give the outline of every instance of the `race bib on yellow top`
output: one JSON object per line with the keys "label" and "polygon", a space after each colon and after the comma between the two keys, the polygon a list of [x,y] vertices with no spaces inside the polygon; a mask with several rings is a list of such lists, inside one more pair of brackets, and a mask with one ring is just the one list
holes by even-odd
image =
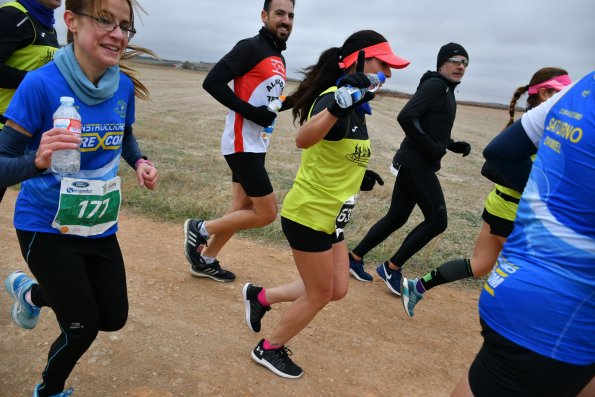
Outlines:
{"label": "race bib on yellow top", "polygon": [[64,177],[61,182],[59,207],[51,227],[57,228],[62,234],[74,235],[86,237],[101,234],[117,223],[121,201],[121,185],[120,178],[116,177],[106,181],[81,179]]}

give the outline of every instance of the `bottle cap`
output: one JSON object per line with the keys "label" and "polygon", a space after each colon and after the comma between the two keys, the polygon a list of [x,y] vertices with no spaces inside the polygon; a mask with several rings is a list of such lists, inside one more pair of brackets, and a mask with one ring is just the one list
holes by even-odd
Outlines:
{"label": "bottle cap", "polygon": [[285,101],[286,97],[285,95],[281,95],[279,98],[281,101]]}
{"label": "bottle cap", "polygon": [[381,83],[385,83],[386,79],[386,77],[384,73],[382,72],[378,72],[377,75],[380,82]]}
{"label": "bottle cap", "polygon": [[60,103],[74,103],[74,98],[67,96],[64,96],[60,97]]}

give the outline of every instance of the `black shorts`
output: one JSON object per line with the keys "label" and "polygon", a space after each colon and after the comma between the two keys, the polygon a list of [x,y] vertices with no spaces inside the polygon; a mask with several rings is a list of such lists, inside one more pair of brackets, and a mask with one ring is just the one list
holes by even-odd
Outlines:
{"label": "black shorts", "polygon": [[334,234],[327,234],[327,233],[315,230],[281,216],[281,224],[283,232],[291,248],[297,250],[307,252],[324,252],[330,250],[332,247]]}
{"label": "black shorts", "polygon": [[223,156],[232,172],[232,181],[240,184],[249,197],[263,197],[273,192],[273,188],[265,168],[265,159],[266,153],[256,153],[241,152]]}
{"label": "black shorts", "polygon": [[511,234],[514,226],[514,221],[507,220],[491,214],[484,208],[482,215],[482,219],[490,226],[490,233],[494,235],[500,236],[506,238]]}
{"label": "black shorts", "polygon": [[478,397],[529,396],[541,397],[545,396],[568,397],[577,395],[595,375],[595,364],[585,366],[569,364],[543,356],[510,341],[499,334],[490,327],[481,319],[483,344],[469,370],[469,384],[474,395]]}

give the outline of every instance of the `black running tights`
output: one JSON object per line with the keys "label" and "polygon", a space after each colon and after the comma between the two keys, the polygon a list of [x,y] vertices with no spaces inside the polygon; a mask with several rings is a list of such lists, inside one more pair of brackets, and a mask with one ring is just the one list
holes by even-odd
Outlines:
{"label": "black running tights", "polygon": [[115,235],[102,238],[83,238],[64,236],[56,234],[25,232],[16,230],[23,256],[39,284],[32,289],[32,302],[38,306],[48,306],[53,309],[60,327],[61,333],[50,348],[47,365],[43,373],[43,382],[39,392],[39,396],[50,396],[62,392],[68,377],[76,363],[87,350],[95,339],[99,331],[115,331],[121,329],[126,322],[128,314],[128,303],[124,265],[119,245]]}
{"label": "black running tights", "polygon": [[399,267],[403,266],[408,259],[420,250],[435,237],[443,232],[447,226],[447,211],[444,197],[439,180],[433,171],[427,170],[412,169],[401,165],[395,183],[391,200],[391,204],[387,214],[374,225],[363,239],[352,251],[358,256],[363,257],[371,250],[382,242],[406,223],[416,204],[420,208],[424,216],[424,221],[418,225],[408,234],[395,254],[390,258],[391,262]]}

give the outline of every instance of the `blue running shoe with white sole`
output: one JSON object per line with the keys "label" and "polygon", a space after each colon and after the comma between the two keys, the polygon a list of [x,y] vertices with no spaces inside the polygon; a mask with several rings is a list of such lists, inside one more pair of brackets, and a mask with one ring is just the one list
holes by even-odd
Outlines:
{"label": "blue running shoe with white sole", "polygon": [[[73,395],[74,390],[71,388],[68,389],[60,393],[56,394],[50,397],[69,397]],[[37,384],[34,390],[32,397],[39,397],[39,395],[38,391],[41,385],[42,384]]]}
{"label": "blue running shoe with white sole", "polygon": [[379,276],[386,284],[391,292],[398,296],[402,295],[401,294],[401,281],[402,275],[400,270],[395,270],[390,272],[387,270],[388,264],[387,262],[382,262],[376,269],[376,271]]}
{"label": "blue running shoe with white sole", "polygon": [[363,260],[358,260],[354,259],[350,253],[348,254],[349,260],[350,272],[353,277],[358,280],[364,282],[371,282],[373,279],[372,275],[368,273],[364,270],[364,264]]}
{"label": "blue running shoe with white sole", "polygon": [[409,317],[414,317],[414,308],[418,302],[423,299],[423,294],[417,291],[416,284],[417,286],[418,279],[416,278],[409,280],[403,276],[402,281],[401,298],[403,306],[406,312]]}
{"label": "blue running shoe with white sole", "polygon": [[25,294],[37,283],[30,278],[23,272],[19,270],[10,274],[5,281],[5,285],[6,289],[14,301],[11,312],[13,321],[20,327],[26,329],[33,329],[38,323],[40,311],[41,309],[26,302],[25,298]]}

